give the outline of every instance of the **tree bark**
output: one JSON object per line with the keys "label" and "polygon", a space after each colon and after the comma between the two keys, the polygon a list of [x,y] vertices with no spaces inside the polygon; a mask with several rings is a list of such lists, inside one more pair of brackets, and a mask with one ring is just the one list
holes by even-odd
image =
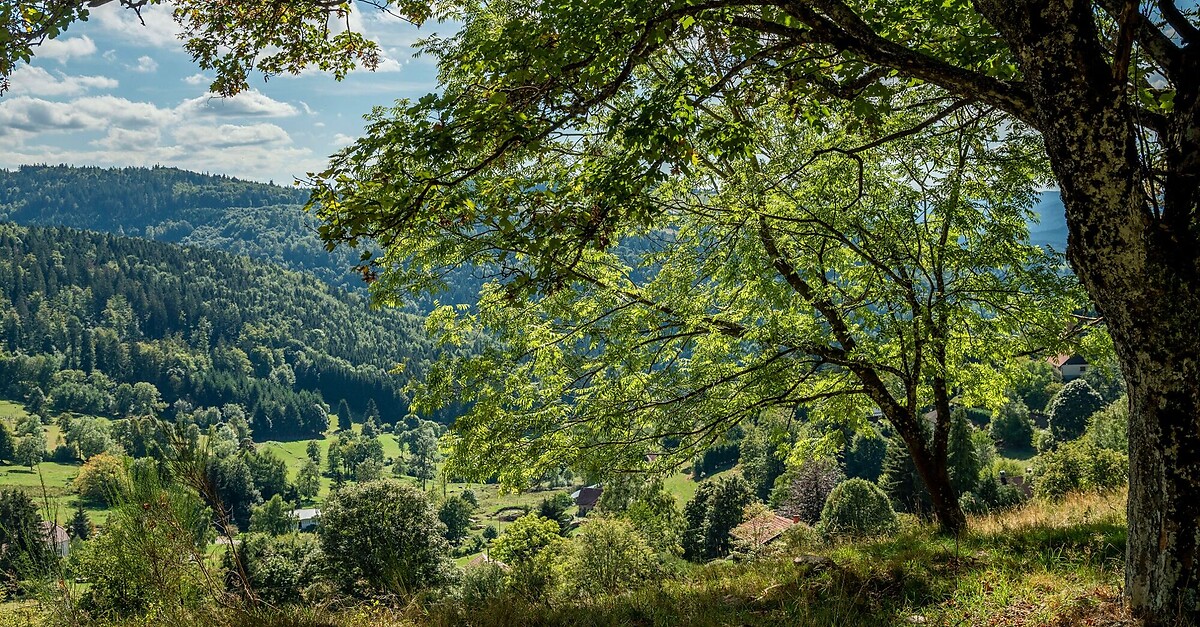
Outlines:
{"label": "tree bark", "polygon": [[1190,624],[1200,613],[1200,333],[1200,246],[1193,226],[1196,216],[1195,140],[1200,137],[1195,90],[1179,90],[1174,130],[1166,137],[1168,175],[1165,188],[1148,189],[1137,145],[1138,122],[1122,67],[1110,66],[1095,26],[1092,3],[1068,0],[1033,0],[1022,2],[975,0],[1016,52],[1036,109],[1034,123],[1041,132],[1063,197],[1069,233],[1067,258],[1107,322],[1128,386],[1131,408],[1129,427],[1130,483],[1125,598],[1130,609],[1150,625]]}
{"label": "tree bark", "polygon": [[[935,450],[931,450],[929,441],[921,428],[904,428],[892,421],[904,441],[912,457],[918,474],[928,490],[934,514],[943,532],[954,535],[961,533],[966,527],[966,518],[958,502],[958,496],[951,483],[944,452],[937,458]],[[909,420],[920,421],[922,417],[916,417]]]}

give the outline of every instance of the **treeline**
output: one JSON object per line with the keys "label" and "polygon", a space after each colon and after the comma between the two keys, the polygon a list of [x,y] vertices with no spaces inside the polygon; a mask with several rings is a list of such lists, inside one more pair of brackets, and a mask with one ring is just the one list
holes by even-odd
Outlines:
{"label": "treeline", "polygon": [[[314,275],[328,283],[360,291],[365,287],[361,275],[352,269],[359,263],[358,252],[343,248],[328,252],[318,234],[316,220],[301,209],[308,196],[307,190],[264,184],[164,167],[142,168],[105,168],[38,165],[21,167],[15,171],[0,170],[0,220],[35,226],[63,226],[196,246],[243,255]],[[439,299],[444,303],[473,303],[477,297],[481,281],[462,271],[455,278],[453,287]],[[412,311],[428,311],[433,299],[422,297],[409,304]]]}
{"label": "treeline", "polygon": [[[356,418],[373,402],[383,423],[397,422],[409,414],[409,402],[401,390],[409,377],[422,375],[436,355],[420,318],[395,311],[371,311],[364,296],[339,290],[305,274],[218,252],[64,228],[26,228],[0,224],[0,345],[8,354],[0,357],[0,393],[20,399],[43,398],[54,410],[101,414],[114,413],[121,387],[143,382],[156,386],[168,406],[180,400],[196,407],[233,403],[246,407],[253,431],[261,437],[309,437],[324,431],[328,406],[346,399]],[[446,421],[446,414],[426,417]]]}

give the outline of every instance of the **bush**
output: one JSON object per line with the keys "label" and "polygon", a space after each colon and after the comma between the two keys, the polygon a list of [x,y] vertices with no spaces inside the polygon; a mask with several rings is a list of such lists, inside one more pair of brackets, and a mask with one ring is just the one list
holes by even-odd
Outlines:
{"label": "bush", "polygon": [[507,587],[507,575],[504,568],[493,562],[485,562],[466,570],[461,583],[460,592],[463,605],[470,608],[481,607],[504,594]]}
{"label": "bush", "polygon": [[897,527],[897,518],[886,495],[876,485],[861,479],[851,479],[839,485],[831,492],[823,510],[817,530],[824,536],[844,535],[859,536],[881,534],[893,532]]}
{"label": "bush", "polygon": [[1125,484],[1128,477],[1128,460],[1125,455],[1116,451],[1098,448],[1088,440],[1079,440],[1062,445],[1055,450],[1040,454],[1034,461],[1036,480],[1034,486],[1035,495],[1045,498],[1058,499],[1070,492],[1090,490],[1101,491],[1115,489]]}
{"label": "bush", "polygon": [[1104,409],[1092,415],[1085,434],[1089,440],[1099,448],[1125,453],[1128,449],[1128,434],[1129,402],[1127,397],[1121,397]]}
{"label": "bush", "polygon": [[424,493],[397,480],[384,479],[363,484],[348,486],[336,492],[325,504],[318,533],[328,567],[345,585],[360,583],[371,590],[404,594],[445,583],[453,578],[454,568],[448,557],[449,547],[444,537],[444,528]]}
{"label": "bush", "polygon": [[1013,399],[1001,406],[993,415],[989,429],[991,438],[1007,451],[1031,449],[1033,443],[1033,424],[1029,415],[1029,409],[1021,399]]}
{"label": "bush", "polygon": [[562,564],[566,559],[570,549],[569,542],[560,536],[558,523],[533,514],[529,514],[514,521],[492,545],[491,557],[506,564],[511,568],[509,581],[514,590],[530,599],[537,599],[553,589],[561,579]]}
{"label": "bush", "polygon": [[[302,597],[305,590],[316,581],[323,559],[317,539],[311,534],[292,534],[275,537],[265,534],[252,533],[240,535],[241,545],[237,554],[252,590],[265,601],[272,603],[294,602]],[[226,551],[222,561],[232,583],[236,581],[237,573],[233,563],[232,551]]]}
{"label": "bush", "polygon": [[1056,442],[1063,442],[1076,439],[1084,433],[1089,418],[1104,406],[1103,400],[1084,379],[1076,379],[1064,385],[1049,403],[1048,410],[1050,430]]}
{"label": "bush", "polygon": [[647,542],[627,521],[602,517],[591,520],[582,526],[574,539],[572,556],[568,569],[571,587],[592,594],[613,594],[631,589],[654,576],[658,570],[654,552]]}

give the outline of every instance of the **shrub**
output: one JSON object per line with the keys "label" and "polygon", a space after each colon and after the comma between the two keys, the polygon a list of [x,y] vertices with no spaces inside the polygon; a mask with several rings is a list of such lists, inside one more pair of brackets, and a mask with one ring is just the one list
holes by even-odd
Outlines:
{"label": "shrub", "polygon": [[[293,602],[301,598],[305,590],[315,582],[323,559],[317,539],[311,534],[290,534],[276,537],[257,533],[239,535],[241,543],[237,556],[241,561],[251,589],[264,600],[273,603]],[[237,571],[234,567],[232,551],[226,551],[222,561],[231,582],[236,581]]]}
{"label": "shrub", "polygon": [[326,502],[318,530],[322,549],[329,569],[346,584],[358,582],[373,590],[403,594],[444,583],[452,579],[453,565],[448,559],[449,547],[444,537],[444,528],[424,493],[397,480],[385,479],[342,488]]}
{"label": "shrub", "polygon": [[484,606],[490,601],[499,597],[506,592],[507,574],[503,568],[494,562],[485,562],[475,566],[471,567],[466,570],[461,583],[460,592],[463,604],[467,607],[474,608]]}
{"label": "shrub", "polygon": [[631,589],[644,581],[651,579],[658,572],[654,552],[647,542],[627,521],[601,517],[591,520],[583,525],[574,539],[572,556],[568,570],[571,587],[592,594],[612,594]]}
{"label": "shrub", "polygon": [[1089,440],[1099,448],[1125,453],[1128,449],[1128,434],[1129,402],[1127,397],[1121,397],[1102,410],[1092,415],[1085,434]]}
{"label": "shrub", "polygon": [[1064,385],[1049,403],[1048,410],[1051,434],[1058,443],[1076,439],[1084,432],[1088,419],[1105,405],[1102,399],[1084,379],[1076,379]]}
{"label": "shrub", "polygon": [[1120,452],[1099,448],[1087,440],[1079,440],[1062,445],[1055,450],[1040,454],[1034,461],[1036,477],[1034,492],[1039,497],[1057,499],[1073,491],[1095,490],[1100,491],[1115,489],[1125,484],[1128,477],[1128,458]]}
{"label": "shrub", "polygon": [[1029,450],[1033,444],[1033,424],[1029,415],[1029,409],[1021,399],[1013,399],[1005,403],[994,413],[989,427],[991,438],[1006,450]]}
{"label": "shrub", "polygon": [[851,479],[839,485],[831,492],[823,510],[818,528],[819,532],[826,536],[845,535],[858,536],[890,533],[897,528],[897,519],[886,495],[876,485],[861,479]]}

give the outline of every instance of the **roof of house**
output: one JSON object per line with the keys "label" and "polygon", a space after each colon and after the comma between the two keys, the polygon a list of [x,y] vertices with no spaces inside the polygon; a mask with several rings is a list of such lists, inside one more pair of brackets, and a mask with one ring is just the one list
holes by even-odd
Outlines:
{"label": "roof of house", "polygon": [[317,508],[303,508],[290,511],[291,516],[300,520],[310,520],[319,517],[321,513],[321,510]]}
{"label": "roof of house", "polygon": [[1047,362],[1056,368],[1060,368],[1066,365],[1087,365],[1088,363],[1085,358],[1077,354],[1061,354],[1046,358]]}
{"label": "roof of house", "polygon": [[56,544],[69,543],[70,538],[65,528],[50,521],[40,521],[39,527],[43,535],[48,542],[52,541]]}
{"label": "roof of house", "polygon": [[480,553],[470,560],[469,560],[465,566],[466,569],[471,569],[486,564],[494,564],[505,570],[509,569],[508,565],[498,560],[491,558],[486,553]]}
{"label": "roof of house", "polygon": [[577,506],[588,507],[594,506],[602,495],[603,487],[596,483],[595,485],[584,487],[574,492],[570,495]]}
{"label": "roof of house", "polygon": [[796,524],[793,520],[771,512],[765,512],[735,527],[730,533],[735,539],[751,543],[766,544],[776,539],[786,530]]}

